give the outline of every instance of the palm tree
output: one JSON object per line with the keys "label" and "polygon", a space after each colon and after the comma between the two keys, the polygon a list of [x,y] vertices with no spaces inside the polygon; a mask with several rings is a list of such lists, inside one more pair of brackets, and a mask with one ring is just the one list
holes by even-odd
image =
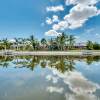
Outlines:
{"label": "palm tree", "polygon": [[18,38],[14,38],[15,40],[15,45],[17,46],[16,49],[17,50],[19,50],[19,45],[18,47],[19,43],[19,39]]}
{"label": "palm tree", "polygon": [[8,38],[4,39],[3,40],[2,39],[5,50],[8,48],[10,48],[10,44],[7,39]]}
{"label": "palm tree", "polygon": [[40,61],[39,57],[34,56],[30,62],[27,67],[31,69],[33,71],[36,66],[40,63]]}
{"label": "palm tree", "polygon": [[59,51],[60,49],[60,44],[59,40],[60,42],[59,36],[57,36],[56,41],[58,48]]}
{"label": "palm tree", "polygon": [[92,50],[93,49],[93,45],[92,41],[87,41],[87,48],[88,50]]}
{"label": "palm tree", "polygon": [[29,40],[30,40],[32,46],[35,51],[36,48],[36,44],[37,44],[35,39],[33,35],[31,35]]}
{"label": "palm tree", "polygon": [[75,37],[72,35],[70,35],[68,40],[69,44],[69,49],[72,49],[74,45],[75,41]]}
{"label": "palm tree", "polygon": [[75,64],[72,58],[71,60],[67,61],[69,62],[67,66],[68,66],[67,69],[68,67],[68,71],[72,71],[76,68],[74,66]]}
{"label": "palm tree", "polygon": [[27,39],[26,38],[22,38],[21,40],[21,44],[23,44],[23,48],[22,48],[24,51],[27,45]]}
{"label": "palm tree", "polygon": [[4,56],[0,57],[0,65],[3,67],[7,68],[9,65],[9,63],[14,59],[12,57],[8,56]]}
{"label": "palm tree", "polygon": [[57,41],[59,48],[60,46],[60,50],[64,50],[64,48],[66,44],[67,40],[68,42],[68,37],[65,33],[61,33],[63,34],[61,35],[56,38],[56,43]]}
{"label": "palm tree", "polygon": [[54,42],[52,38],[51,38],[49,42],[50,46],[49,44],[49,50],[53,50],[53,42]]}
{"label": "palm tree", "polygon": [[41,38],[41,43],[43,46],[44,49],[47,44],[47,41],[44,37],[42,40]]}

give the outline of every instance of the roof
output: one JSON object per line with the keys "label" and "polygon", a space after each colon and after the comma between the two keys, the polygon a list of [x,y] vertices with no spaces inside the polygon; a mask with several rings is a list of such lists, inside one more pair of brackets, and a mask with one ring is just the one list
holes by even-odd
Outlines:
{"label": "roof", "polygon": [[73,46],[86,46],[86,43],[82,42],[81,43],[77,43]]}

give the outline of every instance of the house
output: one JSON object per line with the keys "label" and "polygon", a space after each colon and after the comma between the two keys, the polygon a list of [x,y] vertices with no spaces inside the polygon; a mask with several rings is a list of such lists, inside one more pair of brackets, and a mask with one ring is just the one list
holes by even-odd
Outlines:
{"label": "house", "polygon": [[75,43],[74,46],[75,48],[84,49],[87,47],[86,43],[85,42],[81,42],[79,43]]}

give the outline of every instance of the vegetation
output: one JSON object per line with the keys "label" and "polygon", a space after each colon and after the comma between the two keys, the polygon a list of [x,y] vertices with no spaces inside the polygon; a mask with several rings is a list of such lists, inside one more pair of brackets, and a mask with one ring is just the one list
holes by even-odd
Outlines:
{"label": "vegetation", "polygon": [[80,59],[84,61],[87,61],[85,62],[89,65],[95,62],[99,62],[100,60],[100,56],[92,56],[82,57],[76,56],[78,57],[68,56],[0,56],[0,67],[4,67],[6,68],[11,66],[8,66],[12,63],[14,64],[15,68],[19,68],[26,67],[33,71],[39,64],[42,68],[46,68],[47,66],[51,68],[54,68],[58,70],[63,73],[67,71],[71,71],[75,70],[75,62],[76,60],[80,60]]}
{"label": "vegetation", "polygon": [[76,46],[78,45],[75,45],[75,37],[72,35],[67,35],[64,33],[61,34],[63,35],[60,35],[54,38],[48,39],[42,38],[44,39],[39,40],[37,39],[32,35],[28,38],[14,38],[14,41],[8,41],[8,39],[7,38],[2,40],[0,40],[0,50],[7,50],[5,49],[9,50],[7,49],[12,50],[14,50],[21,51],[19,50],[23,51],[21,50],[25,51],[23,50],[30,51],[38,51],[36,50],[43,51],[41,50],[46,51],[63,51],[70,50],[81,49],[96,50],[100,50],[100,44],[96,43],[97,42],[93,43],[92,41],[88,41],[85,46],[80,45]]}
{"label": "vegetation", "polygon": [[92,41],[88,41],[87,44],[87,49],[90,50],[100,50],[100,44],[99,44],[96,42],[93,43]]}

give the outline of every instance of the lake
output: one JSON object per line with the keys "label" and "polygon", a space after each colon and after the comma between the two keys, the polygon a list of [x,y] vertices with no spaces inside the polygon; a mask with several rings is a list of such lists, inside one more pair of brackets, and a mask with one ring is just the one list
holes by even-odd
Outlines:
{"label": "lake", "polygon": [[0,100],[100,100],[100,57],[98,56],[88,56],[86,57],[78,56],[72,57],[74,56],[0,56]]}

